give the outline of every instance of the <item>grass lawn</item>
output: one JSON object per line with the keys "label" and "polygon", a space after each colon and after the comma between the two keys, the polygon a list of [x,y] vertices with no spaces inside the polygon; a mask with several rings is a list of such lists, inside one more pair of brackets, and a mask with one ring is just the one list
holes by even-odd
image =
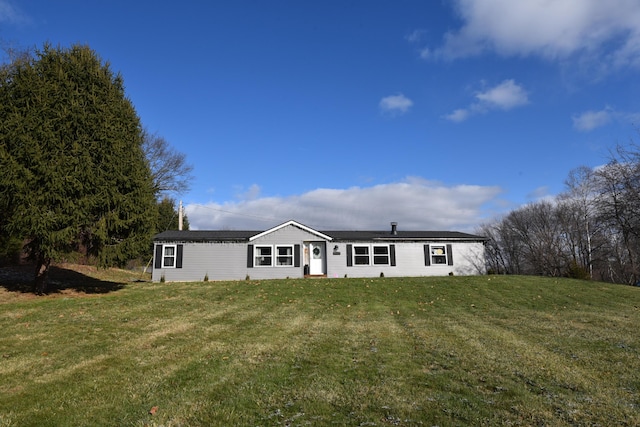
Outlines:
{"label": "grass lawn", "polygon": [[37,298],[0,282],[0,426],[326,426],[419,426],[541,425],[550,426],[640,426],[640,288],[564,279],[506,276],[418,278],[327,279],[186,283],[133,282],[128,274],[88,271],[81,274],[91,286],[69,287],[60,282],[61,292]]}

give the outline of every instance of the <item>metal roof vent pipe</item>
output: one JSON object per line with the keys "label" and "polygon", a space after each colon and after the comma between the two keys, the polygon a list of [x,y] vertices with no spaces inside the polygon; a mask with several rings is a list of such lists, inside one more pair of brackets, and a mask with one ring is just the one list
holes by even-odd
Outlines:
{"label": "metal roof vent pipe", "polygon": [[393,235],[397,235],[397,222],[391,222],[391,234]]}

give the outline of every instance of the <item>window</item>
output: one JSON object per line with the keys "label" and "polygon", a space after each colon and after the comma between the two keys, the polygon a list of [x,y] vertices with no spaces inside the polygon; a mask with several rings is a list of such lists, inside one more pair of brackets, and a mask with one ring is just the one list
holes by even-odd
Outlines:
{"label": "window", "polygon": [[255,246],[255,266],[272,266],[272,246]]}
{"label": "window", "polygon": [[430,245],[431,260],[431,264],[439,265],[443,265],[447,264],[447,253],[445,245]]}
{"label": "window", "polygon": [[394,244],[386,245],[354,245],[348,244],[346,248],[347,250],[347,267],[369,265],[381,265],[396,266],[395,246]]}
{"label": "window", "polygon": [[389,246],[373,246],[374,261],[374,265],[389,265]]}
{"label": "window", "polygon": [[155,244],[154,263],[154,269],[169,268],[175,268],[179,269],[182,268],[183,260],[183,244]]}
{"label": "window", "polygon": [[247,246],[247,268],[262,267],[284,266],[293,267],[300,267],[300,244],[288,245],[253,245],[251,244]]}
{"label": "window", "polygon": [[293,266],[293,246],[276,246],[276,250],[277,258],[276,265],[281,266]]}
{"label": "window", "polygon": [[176,245],[164,245],[163,247],[162,268],[172,268],[176,267]]}
{"label": "window", "polygon": [[425,266],[437,265],[441,266],[446,265],[452,266],[454,264],[453,259],[453,255],[452,244],[425,244],[424,247],[424,258]]}
{"label": "window", "polygon": [[369,246],[357,246],[353,245],[354,257],[354,265],[370,265],[370,257]]}

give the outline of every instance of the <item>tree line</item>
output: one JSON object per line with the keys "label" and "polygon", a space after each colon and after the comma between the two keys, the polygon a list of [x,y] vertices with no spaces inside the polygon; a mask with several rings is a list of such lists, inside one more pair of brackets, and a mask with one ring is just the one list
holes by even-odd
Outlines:
{"label": "tree line", "polygon": [[176,203],[168,195],[188,189],[191,168],[183,154],[171,148],[165,139],[144,129],[135,109],[125,92],[123,76],[115,72],[89,46],[75,45],[69,48],[47,46],[34,51],[11,52],[10,60],[0,66],[0,203],[0,256],[22,251],[35,265],[34,292],[45,293],[50,264],[78,251],[99,266],[121,266],[130,260],[150,253],[152,233],[172,226]]}
{"label": "tree line", "polygon": [[534,202],[512,211],[498,220],[481,226],[477,233],[487,236],[486,253],[489,272],[499,274],[518,274],[573,277],[634,285],[640,281],[640,148],[633,143],[626,146],[618,145],[605,165],[597,168],[580,167],[571,171],[565,182],[565,191],[553,199]]}

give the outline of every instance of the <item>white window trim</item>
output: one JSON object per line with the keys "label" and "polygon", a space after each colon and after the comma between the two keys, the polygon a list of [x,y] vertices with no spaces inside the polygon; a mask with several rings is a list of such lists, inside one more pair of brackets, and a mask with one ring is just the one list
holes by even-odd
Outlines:
{"label": "white window trim", "polygon": [[[274,264],[275,267],[293,267],[295,264],[295,252],[294,245],[274,245],[275,249],[274,250],[275,263]],[[288,255],[283,255],[282,257],[287,257],[291,260],[291,264],[279,264],[277,259],[281,257],[280,254],[279,256],[278,249],[281,248],[289,248],[292,254]]]}
{"label": "white window trim", "polygon": [[[177,245],[175,244],[163,244],[162,247],[162,268],[168,269],[172,268],[176,268],[177,260]],[[168,248],[171,247],[174,249],[172,259],[173,257],[173,265],[166,265],[165,262],[165,258],[169,258],[166,254],[166,248]]]}
{"label": "white window trim", "polygon": [[[429,253],[430,259],[430,265],[433,266],[444,266],[448,265],[448,261],[447,246],[443,244],[444,245],[437,244],[435,245],[431,244],[429,248],[430,254]],[[439,263],[435,262],[435,257],[444,257],[444,263]],[[442,248],[443,252],[443,254],[434,254],[434,249],[439,249],[437,248]]]}
{"label": "white window trim", "polygon": [[[356,267],[359,266],[391,266],[391,249],[389,244],[352,244],[352,266]],[[365,255],[360,254],[356,254],[356,247],[364,247],[368,248],[368,254],[366,255],[368,258],[368,264],[360,264],[356,263],[356,256],[364,257]],[[382,247],[386,248],[386,254],[378,254],[378,256],[385,256],[388,262],[384,263],[376,263],[375,260],[376,255],[374,249],[378,247]]]}
{"label": "white window trim", "polygon": [[[391,263],[391,252],[390,247],[391,246],[387,245],[374,244],[373,246],[372,244],[372,251],[371,255],[373,263],[370,265],[381,266],[389,266]],[[376,255],[375,252],[375,248],[378,247],[382,247],[386,248],[386,254],[378,254],[378,256],[384,256],[388,259],[386,263],[376,263],[375,260]]]}
{"label": "white window trim", "polygon": [[[352,249],[352,263],[354,267],[364,266],[368,266],[372,265],[371,262],[371,255],[372,257],[371,249],[371,245],[363,244],[353,244]],[[366,264],[356,263],[356,257],[362,257],[366,256],[362,254],[356,254],[356,248],[361,248],[363,247],[367,248],[367,254],[366,254],[368,261]]]}
{"label": "white window trim", "polygon": [[[266,268],[273,267],[274,263],[274,250],[273,245],[255,245],[254,248],[254,255],[253,259],[254,267],[257,268]],[[262,255],[258,255],[258,252],[259,248],[270,248],[271,250],[271,254],[270,256],[271,260],[270,264],[266,265],[263,265],[256,262],[256,259]]]}

